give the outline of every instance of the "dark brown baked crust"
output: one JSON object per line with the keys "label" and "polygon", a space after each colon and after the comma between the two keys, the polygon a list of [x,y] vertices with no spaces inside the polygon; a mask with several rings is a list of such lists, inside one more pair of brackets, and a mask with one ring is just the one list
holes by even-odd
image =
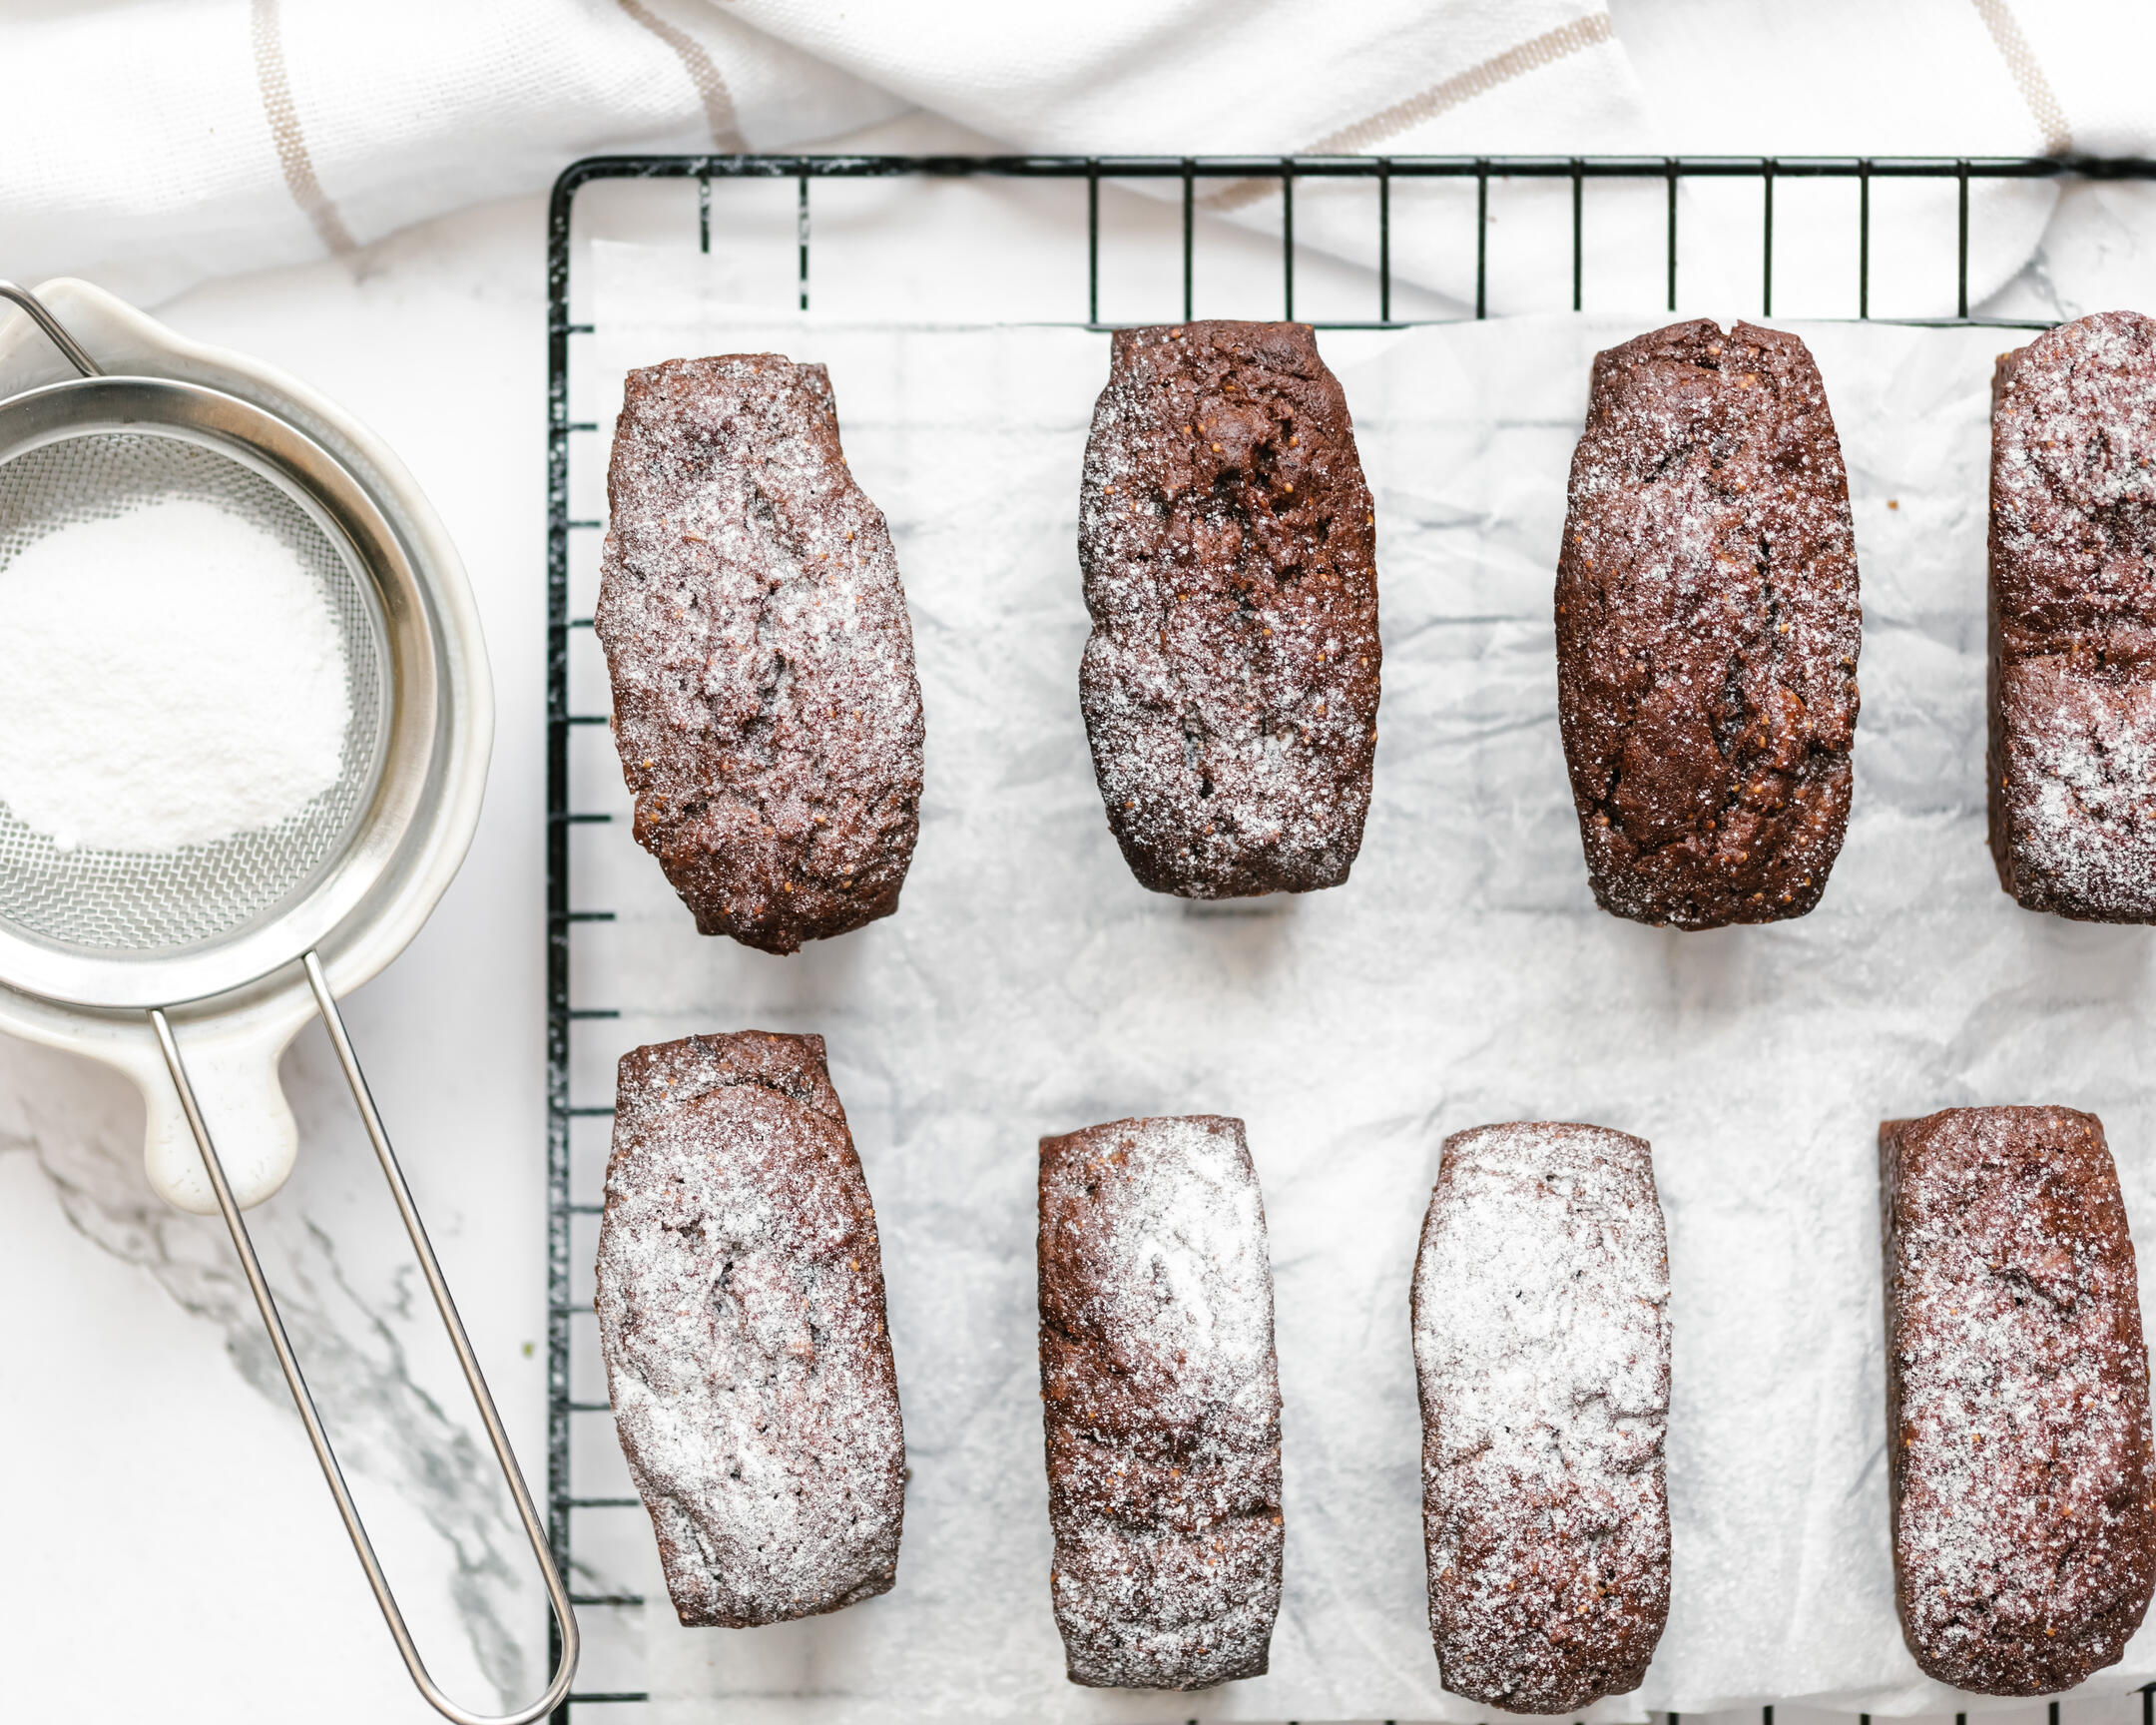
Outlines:
{"label": "dark brown baked crust", "polygon": [[2000,357],[1994,374],[1989,539],[1989,716],[1987,780],[1990,843],[2001,885],[2024,906],[2082,920],[2156,922],[2156,319],[2115,310],[2075,319]]}
{"label": "dark brown baked crust", "polygon": [[909,620],[885,519],[850,477],[840,446],[834,403],[823,367],[756,353],[674,361],[629,373],[609,470],[610,515],[594,622],[613,682],[613,732],[636,804],[635,831],[694,914],[699,930],[782,954],[894,911],[918,833],[923,731]]}
{"label": "dark brown baked crust", "polygon": [[1150,889],[1204,899],[1330,887],[1346,880],[1359,846],[1370,795],[1380,668],[1372,504],[1360,467],[1345,397],[1306,324],[1203,321],[1114,332],[1109,380],[1097,403],[1083,471],[1079,551],[1092,630],[1080,668],[1080,697],[1109,824],[1136,878]]}
{"label": "dark brown baked crust", "polygon": [[1532,1714],[1570,1713],[1641,1684],[1668,1617],[1670,1540],[1664,1456],[1670,1386],[1669,1286],[1664,1226],[1647,1142],[1602,1126],[1517,1122],[1457,1132],[1445,1141],[1412,1281],[1411,1316],[1423,1428],[1424,1524],[1431,1633],[1445,1689],[1481,1704]]}
{"label": "dark brown baked crust", "polygon": [[1115,1122],[1040,1141],[1039,1301],[1042,1390],[1054,1556],[1051,1593],[1072,1683],[1186,1690],[1265,1673],[1280,1596],[1284,1534],[1281,1504],[1280,1398],[1274,1349],[1272,1288],[1262,1203],[1239,1120],[1203,1116]]}
{"label": "dark brown baked crust", "polygon": [[748,1031],[641,1047],[623,1056],[598,1253],[596,1306],[615,1422],[632,1477],[651,1515],[672,1599],[682,1624],[743,1627],[831,1611],[892,1587],[902,1520],[904,1448],[873,1210],[841,1106],[827,1076],[822,1038]]}
{"label": "dark brown baked crust", "polygon": [[1817,905],[1844,838],[1850,803],[1861,613],[1845,468],[1819,373],[1803,341],[1783,331],[1697,319],[1647,334],[1596,356],[1585,428],[1575,453],[1555,593],[1560,728],[1593,891],[1602,908],[1627,918],[1694,929],[1797,917]]}
{"label": "dark brown baked crust", "polygon": [[2148,1383],[2132,1245],[2112,1159],[2097,1117],[2062,1107],[1958,1108],[1881,1126],[1889,1491],[1897,1610],[1908,1647],[1925,1674],[1964,1690],[2010,1696],[2055,1693],[2118,1661],[2145,1612],[2156,1570]]}

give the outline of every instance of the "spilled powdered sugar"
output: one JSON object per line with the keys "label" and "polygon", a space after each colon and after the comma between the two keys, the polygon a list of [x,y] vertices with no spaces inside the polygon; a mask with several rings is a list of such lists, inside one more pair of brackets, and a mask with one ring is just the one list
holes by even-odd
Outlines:
{"label": "spilled powdered sugar", "polygon": [[632,1473],[652,1515],[674,1602],[683,1623],[758,1624],[828,1611],[889,1589],[894,1573],[902,1507],[903,1446],[873,1212],[838,1101],[824,1074],[821,1039],[747,1034],[691,1037],[624,1057],[599,1254],[597,1303],[615,1420]]}
{"label": "spilled powdered sugar", "polygon": [[1648,1146],[1634,1137],[1586,1125],[1508,1124],[1458,1133],[1446,1140],[1413,1282],[1413,1342],[1424,1420],[1424,1489],[1431,1623],[1444,1685],[1456,1694],[1520,1712],[1567,1711],[1639,1685],[1668,1605],[1669,1525],[1662,1467],[1669,1393],[1668,1265]]}
{"label": "spilled powdered sugar", "polygon": [[1272,1287],[1263,1209],[1239,1121],[1197,1117],[1118,1122],[1043,1142],[1040,1197],[1041,1371],[1055,1560],[1050,1586],[1074,1682],[1191,1689],[1263,1672],[1280,1591],[1283,1518],[1280,1507],[1280,1398],[1274,1348]]}

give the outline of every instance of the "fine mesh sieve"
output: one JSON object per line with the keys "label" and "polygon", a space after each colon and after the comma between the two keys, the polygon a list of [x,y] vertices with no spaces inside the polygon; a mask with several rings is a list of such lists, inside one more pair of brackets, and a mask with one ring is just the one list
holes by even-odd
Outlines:
{"label": "fine mesh sieve", "polygon": [[173,498],[211,504],[282,543],[325,598],[343,647],[352,710],[335,784],[297,814],[270,828],[158,855],[60,848],[0,810],[0,982],[50,998],[102,1009],[162,1007],[228,992],[295,961],[352,916],[389,871],[421,812],[445,742],[438,645],[425,595],[404,546],[355,476],[310,437],[265,408],[196,382],[92,372],[0,401],[0,567],[45,537]]}
{"label": "fine mesh sieve", "polygon": [[43,444],[0,464],[0,573],[28,548],[71,527],[181,498],[212,504],[270,536],[319,592],[340,639],[351,705],[336,783],[282,822],[215,842],[150,854],[83,848],[63,851],[0,804],[0,920],[46,941],[115,953],[168,951],[220,940],[304,891],[347,841],[378,775],[385,736],[386,657],[378,605],[344,553],[294,499],[259,473],[218,450],[146,429],[82,433]]}
{"label": "fine mesh sieve", "polygon": [[[419,569],[355,472],[288,419],[227,391],[172,377],[106,375],[35,294],[0,281],[0,301],[21,307],[80,374],[0,400],[0,570],[47,537],[175,499],[208,504],[271,536],[319,591],[337,628],[351,703],[335,783],[281,822],[220,841],[158,854],[58,847],[0,805],[0,1004],[13,989],[107,1025],[118,1012],[145,1015],[320,1467],[400,1656],[427,1702],[460,1725],[529,1725],[566,1697],[578,1655],[578,1626],[541,1522],[344,1027],[317,947],[359,936],[393,911],[410,845],[442,791],[444,760],[456,753],[456,717],[444,687],[446,650]],[[544,1696],[498,1719],[452,1703],[431,1680],[358,1516],[254,1248],[176,1034],[173,1008],[193,1002],[189,1028],[216,1022],[219,997],[242,1001],[296,965],[328,1034],[474,1400],[541,1572],[560,1633],[560,1660]]]}

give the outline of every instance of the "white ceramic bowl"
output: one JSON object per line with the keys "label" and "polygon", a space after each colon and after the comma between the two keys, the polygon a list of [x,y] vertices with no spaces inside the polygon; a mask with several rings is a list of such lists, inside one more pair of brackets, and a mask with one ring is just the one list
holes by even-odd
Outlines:
{"label": "white ceramic bowl", "polygon": [[[335,405],[282,373],[246,356],[189,341],[91,284],[61,278],[35,290],[48,308],[108,374],[180,379],[237,396],[297,428],[345,467],[387,524],[416,578],[431,643],[436,738],[421,795],[372,884],[313,940],[334,994],[343,995],[383,970],[424,923],[463,861],[478,820],[493,730],[492,690],[479,622],[460,560],[439,519],[404,467],[378,439]],[[279,1056],[315,1008],[293,950],[287,963],[257,980],[176,1008],[170,1016],[236,1196],[245,1207],[277,1191],[294,1164],[297,1128],[276,1076]],[[0,1030],[83,1054],[128,1073],[145,1095],[146,1167],[153,1189],[183,1211],[214,1213],[216,1201],[152,1029],[143,1011],[88,1009],[0,982]],[[0,400],[76,374],[24,313],[0,303]]]}

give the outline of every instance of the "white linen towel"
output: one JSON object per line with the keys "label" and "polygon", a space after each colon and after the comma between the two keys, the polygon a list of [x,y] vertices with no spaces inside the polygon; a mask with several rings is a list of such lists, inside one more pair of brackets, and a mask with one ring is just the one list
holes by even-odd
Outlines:
{"label": "white linen towel", "polygon": [[[565,162],[593,150],[785,150],[844,136],[917,107],[963,124],[989,148],[1085,152],[2038,153],[2145,150],[2155,128],[2136,79],[2156,43],[2156,13],[2123,0],[1818,0],[1802,9],[1756,0],[1372,0],[1348,8],[1290,0],[1100,0],[1074,11],[957,0],[899,0],[848,9],[798,0],[116,0],[80,11],[28,7],[0,25],[0,272],[23,279],[77,273],[149,301],[213,276],[362,249],[401,228],[471,204],[541,190]],[[1883,227],[1874,307],[1932,314],[1953,309],[1936,264],[1952,198],[1880,196]],[[1988,186],[1973,198],[1971,288],[1979,303],[2016,275],[2035,250],[2056,201],[2050,186]],[[1812,269],[1838,292],[1850,279],[1847,213],[1786,191],[1778,253],[1792,312]],[[1403,222],[1394,269],[1458,304],[1471,297],[1471,253],[1452,222]],[[1686,227],[1701,221],[1701,257],[1743,261],[1757,254],[1758,187],[1688,188]],[[1551,248],[1570,246],[1563,225],[1520,223],[1538,237],[1492,253],[1491,310],[1530,308]],[[1298,201],[1299,237],[1360,259],[1374,249],[1369,224],[1345,193],[1314,187]],[[1262,184],[1206,188],[1208,213],[1274,224],[1278,192]],[[1591,281],[1624,264],[1591,232]],[[1753,293],[1757,280],[1732,263],[1725,290]],[[1455,185],[1414,193],[1438,205],[1472,195]]]}

